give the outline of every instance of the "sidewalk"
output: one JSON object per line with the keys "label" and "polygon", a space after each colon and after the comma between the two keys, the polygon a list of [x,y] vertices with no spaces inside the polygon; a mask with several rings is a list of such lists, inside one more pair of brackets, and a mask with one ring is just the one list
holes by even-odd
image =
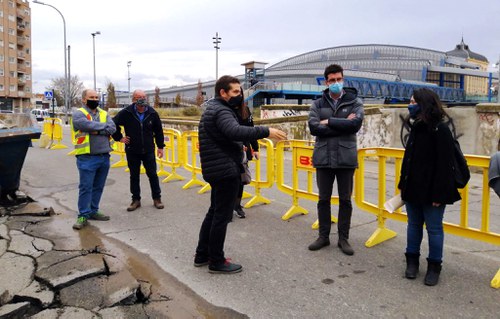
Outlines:
{"label": "sidewalk", "polygon": [[[350,242],[357,253],[353,256],[343,255],[336,246],[336,228],[333,224],[331,237],[332,245],[316,252],[307,251],[307,246],[317,237],[317,232],[310,229],[316,218],[315,202],[305,201],[299,203],[311,212],[304,216],[297,216],[286,222],[280,219],[291,205],[291,199],[274,188],[263,192],[273,203],[248,209],[246,219],[236,219],[229,226],[225,249],[226,255],[244,266],[243,273],[227,276],[209,274],[206,268],[194,268],[192,264],[199,228],[209,203],[209,193],[197,194],[198,188],[181,190],[187,180],[162,184],[163,200],[166,205],[165,210],[158,210],[153,207],[146,175],[140,176],[143,193],[142,207],[134,212],[125,212],[129,203],[128,174],[121,168],[110,171],[103,197],[101,209],[113,218],[108,222],[92,222],[90,227],[81,232],[70,230],[76,216],[78,177],[74,158],[66,155],[69,150],[48,150],[35,147],[29,149],[22,175],[21,188],[44,206],[52,206],[57,214],[49,232],[68,244],[76,242],[88,249],[95,247],[98,240],[106,247],[111,243],[119,243],[131,246],[120,259],[127,266],[137,267],[139,274],[146,273],[152,266],[141,266],[148,256],[159,269],[154,274],[167,273],[211,304],[232,309],[251,318],[402,318],[453,318],[498,318],[500,291],[489,287],[489,282],[500,267],[500,247],[449,235],[445,235],[445,259],[439,285],[434,287],[423,286],[423,273],[414,281],[404,279],[405,223],[388,221],[387,226],[400,234],[395,238],[372,248],[365,248],[364,243],[377,227],[376,217],[354,207]],[[481,205],[478,195],[478,177],[474,176],[471,192],[470,225],[478,224],[479,216],[477,208]],[[491,196],[491,231],[500,232],[500,199]],[[367,196],[375,195],[376,185],[374,181],[366,185]],[[447,218],[455,218],[455,205],[447,211]],[[133,251],[140,258],[127,258]],[[421,254],[427,255],[426,240]],[[181,169],[177,171],[187,177],[188,173]],[[93,235],[83,236],[87,231]],[[178,304],[176,299],[170,306]]]}

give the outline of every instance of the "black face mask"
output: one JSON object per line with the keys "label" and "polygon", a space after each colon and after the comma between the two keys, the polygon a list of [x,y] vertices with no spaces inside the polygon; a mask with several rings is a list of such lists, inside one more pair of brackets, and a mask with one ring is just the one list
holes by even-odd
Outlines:
{"label": "black face mask", "polygon": [[229,99],[228,102],[228,103],[231,107],[236,108],[241,106],[243,101],[243,96],[241,95],[237,95],[239,96],[234,96]]}
{"label": "black face mask", "polygon": [[138,99],[137,98],[136,104],[139,105],[146,105],[147,103],[146,99],[142,98]]}
{"label": "black face mask", "polygon": [[97,108],[99,105],[99,101],[97,100],[88,100],[87,99],[86,104],[89,108],[93,110]]}

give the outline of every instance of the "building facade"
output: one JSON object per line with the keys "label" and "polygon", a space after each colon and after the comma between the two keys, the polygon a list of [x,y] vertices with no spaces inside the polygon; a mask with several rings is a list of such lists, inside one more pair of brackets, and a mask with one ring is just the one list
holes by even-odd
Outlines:
{"label": "building facade", "polygon": [[29,4],[27,0],[0,0],[0,110],[11,110],[18,109],[29,106],[32,95],[31,38],[31,20]]}

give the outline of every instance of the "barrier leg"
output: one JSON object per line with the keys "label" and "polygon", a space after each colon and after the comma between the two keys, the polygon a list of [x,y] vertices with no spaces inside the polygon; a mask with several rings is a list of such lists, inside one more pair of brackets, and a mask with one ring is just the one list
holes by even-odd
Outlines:
{"label": "barrier leg", "polygon": [[56,149],[64,149],[68,148],[68,146],[61,144],[61,140],[57,140],[56,144],[53,145],[49,148],[53,150]]}
{"label": "barrier leg", "polygon": [[69,156],[75,155],[76,153],[76,149],[73,150],[66,154]]}
{"label": "barrier leg", "polygon": [[255,189],[255,194],[244,206],[244,208],[250,208],[255,205],[258,204],[270,204],[271,202],[270,200],[262,196],[260,191],[260,187],[256,186]]}
{"label": "barrier leg", "polygon": [[491,282],[491,286],[492,288],[496,288],[496,289],[500,288],[500,268],[494,277]]}
{"label": "barrier leg", "polygon": [[163,165],[160,165],[160,169],[157,172],[157,176],[159,177],[163,176],[167,176],[167,177],[171,175],[171,173],[163,169]]}
{"label": "barrier leg", "polygon": [[180,180],[184,180],[185,178],[177,173],[175,170],[175,168],[172,168],[172,171],[169,176],[162,180],[162,183],[166,183],[171,181]]}
{"label": "barrier leg", "polygon": [[211,187],[209,183],[206,183],[198,192],[198,194],[202,194],[212,189],[211,188]]}
{"label": "barrier leg", "polygon": [[294,205],[282,216],[282,220],[286,221],[287,220],[294,216],[299,214],[306,215],[308,214],[308,211],[304,208],[298,205]]}
{"label": "barrier leg", "polygon": [[197,179],[196,174],[197,173],[193,173],[191,180],[186,183],[182,188],[183,189],[188,189],[195,186],[205,186],[206,183],[201,181]]}
{"label": "barrier leg", "polygon": [[242,199],[244,199],[252,197],[252,194],[248,193],[249,192],[244,191],[242,195]]}
{"label": "barrier leg", "polygon": [[117,162],[111,165],[112,168],[125,167],[127,166],[127,161],[125,159],[125,155],[126,154],[122,153],[120,155],[120,160]]}
{"label": "barrier leg", "polygon": [[[318,230],[319,228],[319,220],[317,220],[311,225],[313,226],[311,226],[313,230]],[[338,221],[338,219],[333,215],[331,215],[331,223],[337,223]]]}
{"label": "barrier leg", "polygon": [[379,224],[377,229],[370,237],[365,243],[366,248],[367,247],[372,247],[385,241],[395,237],[397,236],[397,233],[385,227],[385,218],[384,218],[379,215],[378,218],[378,224]]}

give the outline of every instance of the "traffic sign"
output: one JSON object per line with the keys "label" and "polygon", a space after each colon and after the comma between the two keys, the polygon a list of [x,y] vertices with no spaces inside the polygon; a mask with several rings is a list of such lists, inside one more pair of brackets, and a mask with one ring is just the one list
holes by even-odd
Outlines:
{"label": "traffic sign", "polygon": [[45,91],[44,94],[46,99],[48,100],[52,100],[53,98],[53,92],[51,91]]}

